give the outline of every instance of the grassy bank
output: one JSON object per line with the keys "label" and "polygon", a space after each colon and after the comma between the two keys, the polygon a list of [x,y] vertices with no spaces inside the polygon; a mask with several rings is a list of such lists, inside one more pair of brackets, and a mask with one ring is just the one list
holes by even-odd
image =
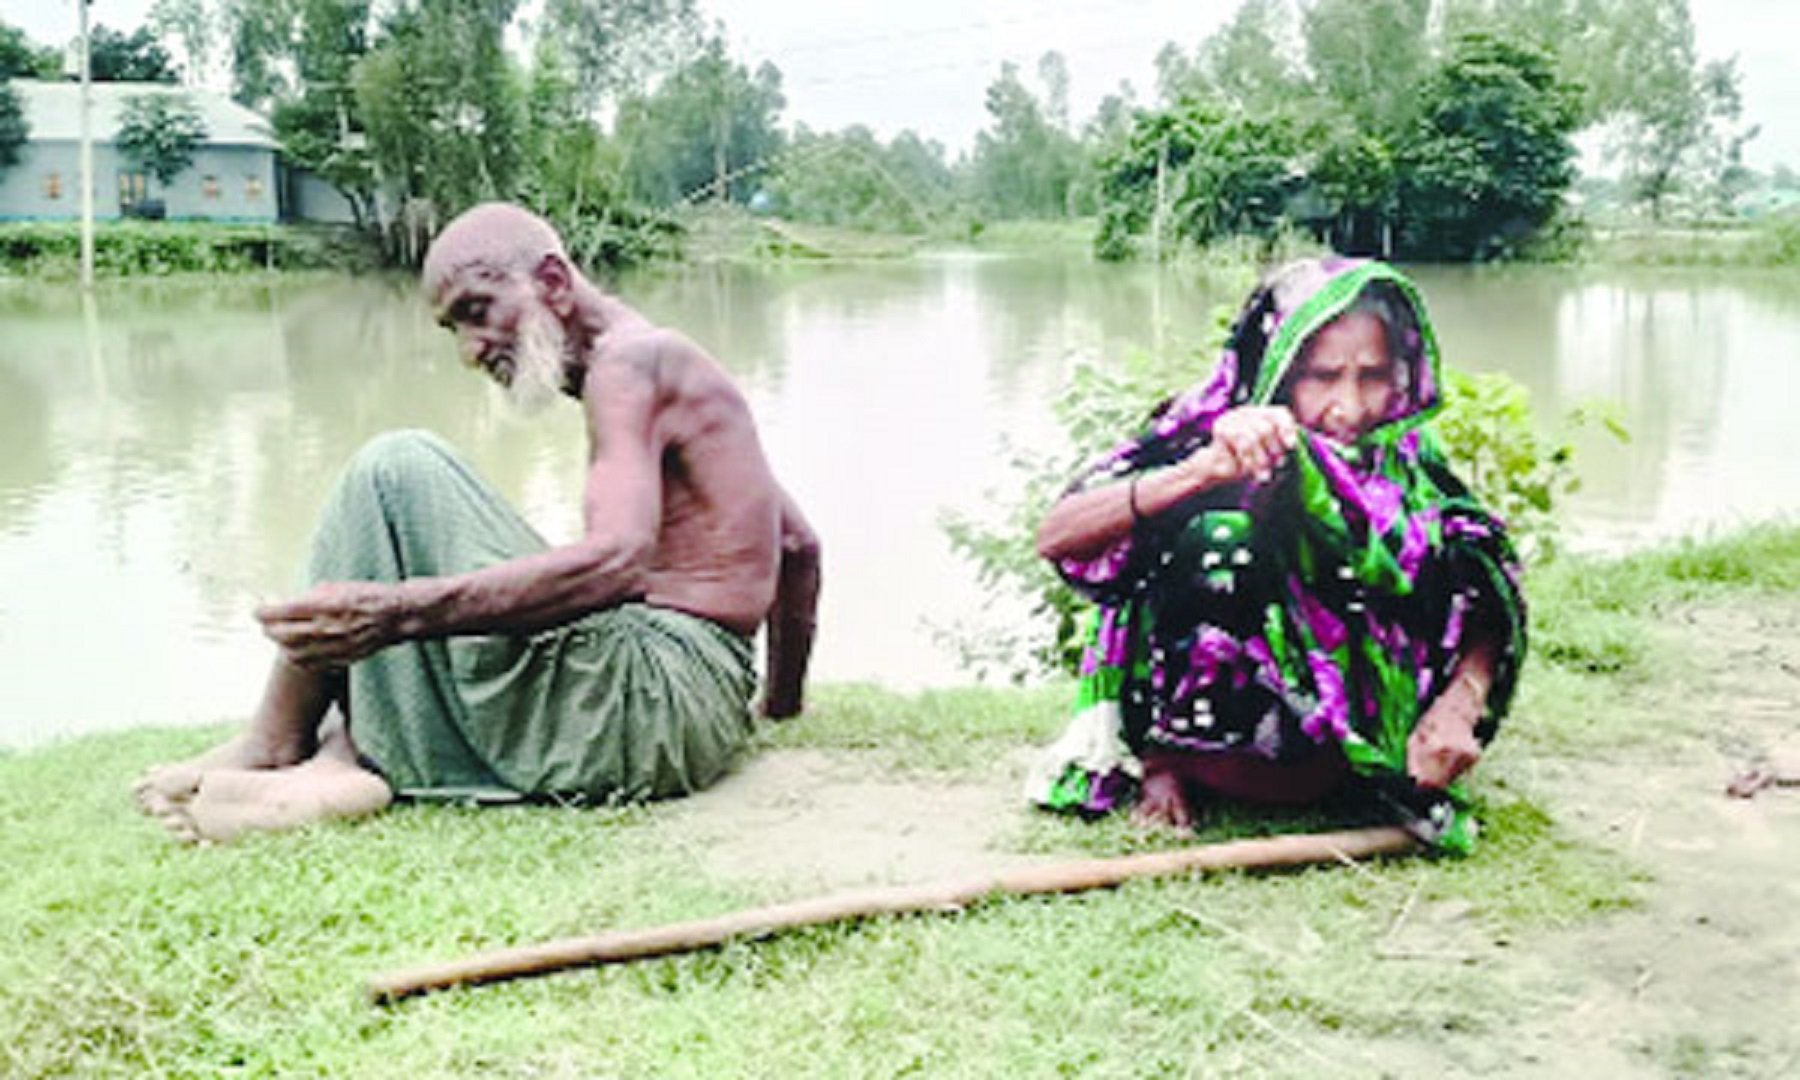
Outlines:
{"label": "grassy bank", "polygon": [[[330,227],[166,221],[121,221],[96,223],[94,257],[95,273],[103,277],[159,277],[173,274],[308,270],[362,271],[379,265],[379,254],[368,239],[348,229]],[[0,222],[0,277],[60,280],[75,279],[80,272],[80,228],[75,222]]]}
{"label": "grassy bank", "polygon": [[1774,268],[1800,268],[1800,217],[1787,217],[1756,222],[1712,227],[1674,227],[1592,228],[1585,242],[1575,248],[1574,262],[1603,265]]}
{"label": "grassy bank", "polygon": [[[1339,1076],[1440,1074],[1446,1058],[1474,1071],[1563,1076],[1521,1032],[1549,1020],[1569,975],[1558,966],[1558,936],[1632,916],[1656,887],[1644,866],[1585,827],[1572,788],[1555,779],[1567,764],[1601,760],[1635,769],[1692,752],[1726,703],[1671,712],[1653,704],[1706,692],[1683,614],[1786,603],[1800,580],[1800,529],[1762,529],[1617,562],[1571,562],[1538,574],[1532,585],[1537,647],[1515,718],[1477,777],[1487,834],[1474,858],[1144,883],[1079,897],[993,903],[967,913],[813,930],[700,955],[432,997],[381,1011],[361,1000],[360,981],[379,969],[553,936],[691,918],[794,895],[783,881],[716,876],[672,806],[611,810],[401,808],[375,819],[203,850],[176,848],[130,810],[125,788],[138,769],[216,740],[218,730],[134,731],[0,757],[0,1066],[3,1075],[682,1076]],[[1018,749],[1051,738],[1063,719],[1066,689],[954,691],[905,696],[866,686],[823,687],[807,717],[764,734],[765,752],[810,750],[883,782],[1015,784]],[[1015,852],[1113,853],[1180,842],[1109,822],[1091,824],[1017,814],[999,844]],[[1646,1035],[1636,1057],[1651,1075],[1715,1075],[1722,1054],[1786,1053],[1781,1046],[1724,1048],[1676,1029]],[[1309,817],[1213,815],[1206,837],[1311,826]]]}

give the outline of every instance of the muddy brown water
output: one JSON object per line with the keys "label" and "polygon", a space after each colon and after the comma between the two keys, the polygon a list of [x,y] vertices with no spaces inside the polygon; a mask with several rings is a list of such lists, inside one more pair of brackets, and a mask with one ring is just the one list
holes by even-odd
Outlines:
{"label": "muddy brown water", "polygon": [[[109,284],[84,308],[70,288],[0,283],[0,748],[130,725],[206,722],[243,715],[269,656],[247,612],[258,599],[291,590],[316,512],[340,463],[368,436],[393,427],[431,427],[453,440],[553,539],[573,534],[583,438],[573,409],[520,423],[465,371],[404,280],[312,279]],[[1055,445],[1049,402],[1074,365],[1153,349],[1191,349],[1223,294],[1180,271],[950,254],[899,262],[813,268],[700,266],[623,281],[624,296],[713,349],[748,391],[776,467],[804,504],[829,545],[817,677],[910,687],[966,681],[953,655],[934,640],[932,625],[1020,615],[986,603],[938,528],[941,511],[991,509],[990,492],[1014,486],[1002,440],[1028,448]],[[1578,542],[1622,548],[1702,528],[1791,513],[1800,502],[1800,461],[1788,452],[1800,330],[1800,277],[1720,271],[1643,273],[1424,269],[1418,272],[1450,360],[1519,378],[1547,418],[1594,399],[1615,401],[1632,440],[1620,445],[1591,429],[1578,437],[1585,487],[1569,504]]]}

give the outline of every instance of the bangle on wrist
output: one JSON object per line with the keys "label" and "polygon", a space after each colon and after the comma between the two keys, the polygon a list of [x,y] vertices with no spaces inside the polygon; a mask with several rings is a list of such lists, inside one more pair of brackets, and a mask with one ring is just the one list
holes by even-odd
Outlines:
{"label": "bangle on wrist", "polygon": [[1140,509],[1137,498],[1137,485],[1142,473],[1133,475],[1128,483],[1128,504],[1132,523],[1135,525],[1141,521],[1143,516]]}

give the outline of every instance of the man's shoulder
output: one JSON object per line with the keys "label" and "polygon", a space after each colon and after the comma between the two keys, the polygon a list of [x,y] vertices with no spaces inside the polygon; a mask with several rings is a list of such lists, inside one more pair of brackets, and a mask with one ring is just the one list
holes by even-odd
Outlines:
{"label": "man's shoulder", "polygon": [[647,324],[619,337],[603,343],[594,359],[604,372],[602,385],[620,386],[615,380],[637,383],[655,399],[657,411],[667,414],[700,413],[717,419],[716,409],[739,413],[747,408],[740,389],[715,359],[701,346],[677,330]]}

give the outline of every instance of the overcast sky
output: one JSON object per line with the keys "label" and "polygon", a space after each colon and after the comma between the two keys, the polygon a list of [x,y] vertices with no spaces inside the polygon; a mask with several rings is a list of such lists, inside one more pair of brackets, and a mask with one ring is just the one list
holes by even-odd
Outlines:
{"label": "overcast sky", "polygon": [[[829,5],[818,0],[698,0],[707,15],[724,21],[734,53],[751,64],[770,59],[782,70],[789,105],[785,119],[825,130],[861,122],[887,137],[906,127],[943,142],[952,153],[967,147],[986,120],[982,95],[1004,60],[1016,60],[1029,75],[1046,50],[1063,52],[1071,69],[1071,113],[1083,120],[1103,96],[1128,79],[1146,103],[1154,96],[1154,54],[1169,40],[1191,49],[1233,12],[1239,0],[906,0],[897,3],[856,0]],[[1739,56],[1747,118],[1763,130],[1745,151],[1749,165],[1763,169],[1778,161],[1800,169],[1800,2],[1794,0],[1690,0],[1702,57]],[[0,16],[43,44],[73,36],[77,16],[74,0],[0,0]],[[153,0],[93,0],[92,19],[121,30],[139,26]]]}

